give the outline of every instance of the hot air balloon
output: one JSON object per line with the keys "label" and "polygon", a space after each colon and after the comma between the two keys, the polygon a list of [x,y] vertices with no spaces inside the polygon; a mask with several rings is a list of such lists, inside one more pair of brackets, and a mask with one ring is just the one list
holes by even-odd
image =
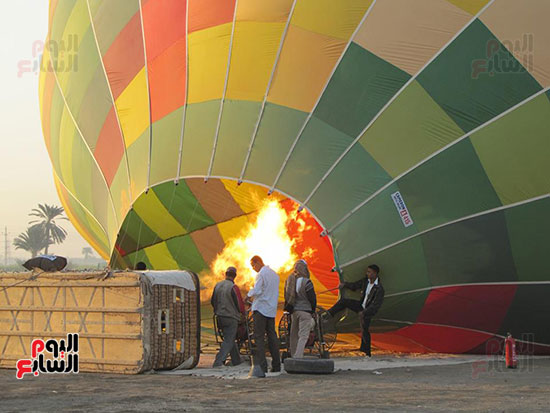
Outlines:
{"label": "hot air balloon", "polygon": [[[241,231],[257,218],[265,203],[274,200],[289,219],[283,217],[295,256],[308,256],[317,292],[334,289],[341,279],[351,281],[361,278],[368,264],[379,264],[386,293],[385,302],[371,325],[374,345],[389,350],[423,352],[497,352],[507,331],[535,353],[550,353],[550,268],[544,261],[550,251],[550,181],[546,172],[550,158],[550,49],[549,2],[542,0],[183,0],[52,0],[39,89],[44,138],[51,158],[55,183],[65,210],[78,231],[115,268],[128,268],[143,260],[151,270],[186,268],[202,274]],[[340,327],[356,341],[358,328],[354,314],[347,314]],[[320,300],[325,306],[334,303],[339,291],[331,291]]]}

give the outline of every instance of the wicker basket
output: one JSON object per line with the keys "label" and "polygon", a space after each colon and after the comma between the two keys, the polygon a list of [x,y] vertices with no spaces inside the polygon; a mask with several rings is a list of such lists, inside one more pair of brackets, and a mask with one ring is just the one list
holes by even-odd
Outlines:
{"label": "wicker basket", "polygon": [[79,333],[79,363],[80,371],[134,374],[153,369],[194,368],[199,361],[200,345],[200,299],[198,278],[196,274],[184,271],[134,273],[130,272],[100,273],[0,273],[0,368],[15,368],[16,360],[30,357],[30,346],[33,339],[65,338],[68,333]]}

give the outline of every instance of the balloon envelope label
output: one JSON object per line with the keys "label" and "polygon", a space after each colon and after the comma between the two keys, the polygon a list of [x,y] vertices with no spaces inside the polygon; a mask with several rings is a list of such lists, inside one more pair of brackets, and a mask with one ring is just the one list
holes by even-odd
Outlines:
{"label": "balloon envelope label", "polygon": [[411,226],[413,223],[413,221],[403,199],[399,191],[398,191],[390,195],[396,207],[404,226],[407,227]]}

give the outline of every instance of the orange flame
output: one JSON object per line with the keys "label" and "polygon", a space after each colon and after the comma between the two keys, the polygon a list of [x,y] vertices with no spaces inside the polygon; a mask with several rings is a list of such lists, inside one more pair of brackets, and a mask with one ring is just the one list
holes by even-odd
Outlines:
{"label": "orange flame", "polygon": [[244,293],[251,289],[254,283],[256,274],[250,266],[250,258],[255,255],[262,257],[263,261],[283,278],[292,270],[294,264],[298,257],[294,250],[297,240],[290,238],[287,229],[290,222],[297,223],[299,229],[305,228],[305,222],[294,213],[289,214],[276,200],[266,200],[262,205],[254,222],[248,224],[237,237],[230,240],[222,251],[211,264],[211,274],[201,274],[201,282],[205,288],[201,299],[209,299],[213,288],[216,283],[224,278],[225,270],[230,266],[237,267],[237,277],[235,281]]}

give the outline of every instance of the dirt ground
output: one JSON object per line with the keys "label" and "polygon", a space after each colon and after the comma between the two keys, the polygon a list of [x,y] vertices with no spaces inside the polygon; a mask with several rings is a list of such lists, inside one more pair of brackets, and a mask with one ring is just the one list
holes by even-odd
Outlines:
{"label": "dirt ground", "polygon": [[[0,412],[37,411],[101,411],[116,412],[141,410],[146,411],[331,411],[409,411],[414,412],[461,411],[519,412],[550,411],[550,358],[533,358],[523,362],[519,370],[506,370],[500,362],[485,358],[453,359],[451,363],[436,365],[421,365],[423,361],[393,358],[377,355],[373,361],[335,360],[339,370],[331,375],[323,376],[282,374],[261,379],[246,380],[199,376],[150,374],[131,376],[81,373],[77,375],[43,375],[37,378],[27,376],[22,380],[15,379],[15,370],[0,370]],[[207,364],[212,361],[205,358],[198,372],[209,372]],[[355,365],[369,367],[359,370],[347,369]],[[401,367],[379,368],[393,364]]]}

